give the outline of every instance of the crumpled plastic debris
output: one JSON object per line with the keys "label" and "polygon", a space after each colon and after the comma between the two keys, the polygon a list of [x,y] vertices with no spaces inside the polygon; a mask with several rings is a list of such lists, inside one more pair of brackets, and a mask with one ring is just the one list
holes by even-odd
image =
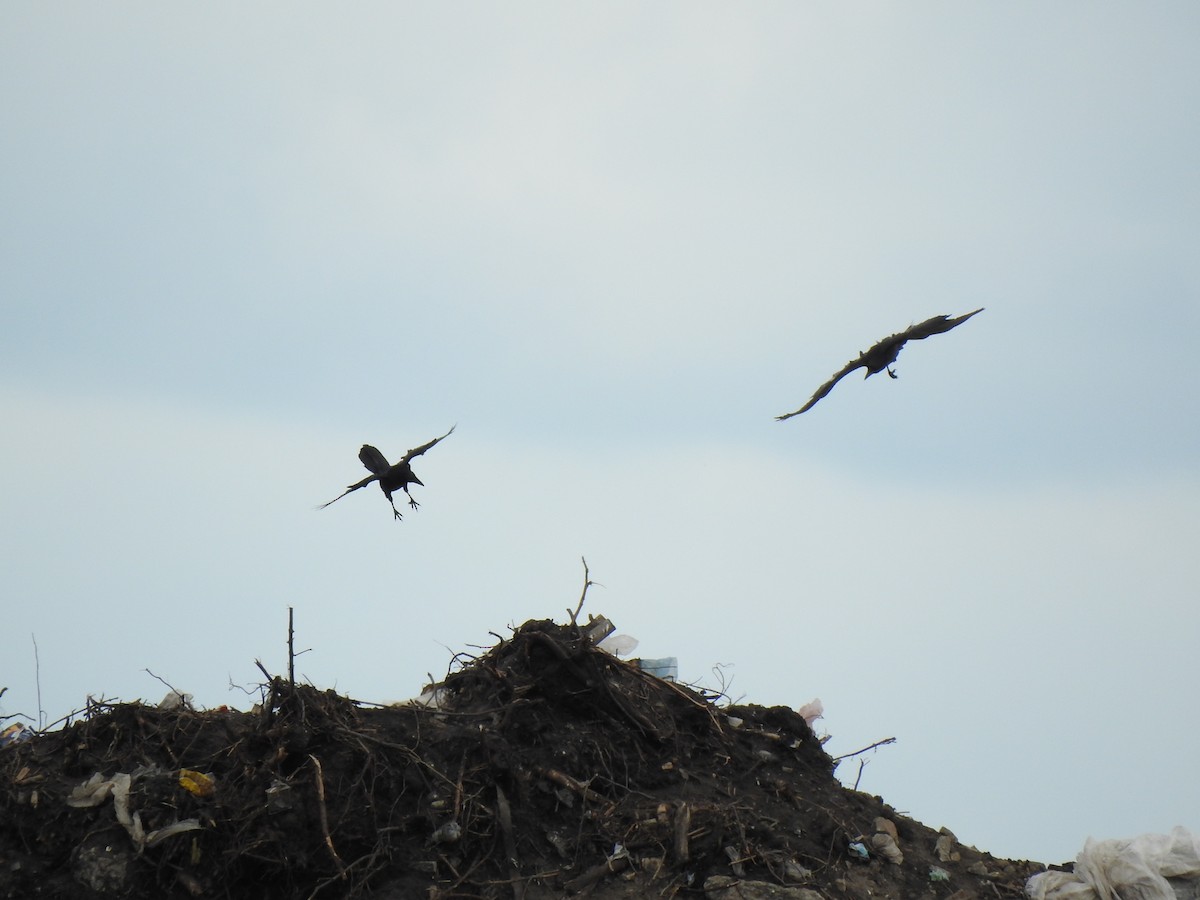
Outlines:
{"label": "crumpled plastic debris", "polygon": [[870,846],[872,850],[892,864],[899,865],[903,863],[904,856],[899,847],[897,830],[893,822],[883,817],[877,817],[874,822],[876,831],[870,838]]}
{"label": "crumpled plastic debris", "polygon": [[822,717],[824,710],[822,702],[818,697],[800,707],[797,712],[811,728],[812,725],[815,720]]}
{"label": "crumpled plastic debris", "polygon": [[445,702],[447,691],[440,683],[425,688],[419,696],[395,705],[402,706],[406,705],[434,709],[441,709]]}
{"label": "crumpled plastic debris", "polygon": [[211,795],[215,788],[215,780],[211,775],[188,769],[181,769],[179,776],[179,786],[199,797],[205,797]]}
{"label": "crumpled plastic debris", "polygon": [[293,808],[294,800],[291,785],[276,777],[266,790],[267,806],[268,811],[274,813],[282,812]]}
{"label": "crumpled plastic debris", "polygon": [[1169,835],[1146,834],[1130,839],[1096,841],[1089,838],[1076,860],[1074,872],[1049,871],[1036,874],[1027,881],[1026,892],[1032,900],[1106,900],[1117,897],[1127,900],[1175,900],[1200,898],[1200,837],[1182,827],[1175,827]]}
{"label": "crumpled plastic debris", "polygon": [[18,743],[28,740],[34,736],[34,731],[22,723],[14,723],[0,731],[0,747]]}
{"label": "crumpled plastic debris", "polygon": [[88,780],[74,788],[67,799],[67,805],[76,808],[84,808],[100,806],[112,797],[117,821],[125,828],[139,852],[147,846],[152,846],[173,835],[202,828],[197,818],[192,818],[178,821],[146,834],[142,824],[140,814],[136,811],[131,812],[129,806],[130,790],[136,777],[147,773],[140,771],[134,774],[118,773],[107,779],[99,772],[92,775]]}
{"label": "crumpled plastic debris", "polygon": [[612,634],[600,641],[596,646],[602,650],[618,657],[632,652],[639,644],[638,639],[626,634]]}
{"label": "crumpled plastic debris", "polygon": [[108,780],[98,771],[82,784],[76,786],[66,800],[67,805],[74,808],[83,808],[99,806],[113,796],[117,819],[123,825],[128,826],[132,822],[128,809],[129,793],[133,777],[127,773],[118,773]]}
{"label": "crumpled plastic debris", "polygon": [[438,828],[433,832],[430,839],[434,843],[456,843],[460,838],[462,834],[462,829],[457,821],[451,820]]}
{"label": "crumpled plastic debris", "polygon": [[191,693],[181,692],[172,688],[164,697],[162,701],[158,704],[159,708],[167,710],[180,708],[189,709],[193,709],[193,696]]}
{"label": "crumpled plastic debris", "polygon": [[633,661],[646,673],[667,681],[674,682],[678,680],[678,657],[666,657],[664,658],[648,659],[644,658]]}

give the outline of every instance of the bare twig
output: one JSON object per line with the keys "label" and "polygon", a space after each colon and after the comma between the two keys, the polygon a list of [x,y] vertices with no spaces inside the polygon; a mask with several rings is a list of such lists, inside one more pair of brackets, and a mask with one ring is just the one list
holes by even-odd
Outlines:
{"label": "bare twig", "polygon": [[[6,721],[9,719],[20,717],[21,718],[27,719],[32,722],[33,718],[23,713],[18,712],[12,714],[4,715],[0,715],[0,722]],[[6,687],[0,687],[0,698],[7,692],[8,688]]]}
{"label": "bare twig", "polygon": [[[49,731],[59,725],[64,723],[69,725],[72,718],[84,712],[84,710],[75,709],[68,713],[64,716],[57,720],[48,724],[42,731]],[[32,720],[32,718],[24,714],[20,714],[25,718]]]}
{"label": "bare twig", "polygon": [[577,618],[585,601],[588,588],[595,583],[590,580],[589,570],[585,557],[581,556],[581,560],[584,570],[584,583],[578,605],[573,612],[568,610],[572,625],[577,627]]}
{"label": "bare twig", "polygon": [[231,675],[228,675],[228,690],[232,691],[232,690],[237,689],[248,695],[254,695],[254,690],[243,685],[236,684],[233,680]]}
{"label": "bare twig", "polygon": [[859,766],[853,786],[853,790],[857,791],[865,765],[868,760],[864,758],[859,760]]}
{"label": "bare twig", "polygon": [[142,669],[152,677],[159,681],[166,686],[185,708],[190,706],[185,693],[179,690],[163,678],[147,668]]}
{"label": "bare twig", "polygon": [[288,637],[287,641],[288,651],[288,661],[289,683],[294,687],[295,683],[294,670],[294,658],[295,660],[294,646],[293,607],[288,606]]}
{"label": "bare twig", "polygon": [[861,754],[873,749],[890,744],[895,743],[897,739],[894,737],[890,737],[871,744],[859,750],[833,758],[833,762],[837,762],[843,759],[850,758]]}
{"label": "bare twig", "polygon": [[37,643],[35,634],[31,633],[31,638],[33,645],[35,661],[35,672],[36,692],[38,707],[38,730],[45,730],[46,724],[46,715],[43,709],[42,702],[40,678],[40,662]]}

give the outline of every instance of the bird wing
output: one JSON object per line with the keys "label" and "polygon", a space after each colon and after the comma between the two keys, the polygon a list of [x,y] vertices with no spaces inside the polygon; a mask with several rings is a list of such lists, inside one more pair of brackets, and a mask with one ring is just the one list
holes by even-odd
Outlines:
{"label": "bird wing", "polygon": [[361,448],[358,455],[360,460],[365,467],[377,476],[382,474],[387,471],[390,466],[383,454],[373,446],[364,444]]}
{"label": "bird wing", "polygon": [[828,395],[837,382],[854,370],[867,364],[865,360],[865,353],[854,360],[849,361],[843,368],[836,373],[814,393],[804,406],[790,413],[776,416],[776,420],[782,421],[807,411],[821,399]]}
{"label": "bird wing", "polygon": [[905,340],[920,340],[936,334],[944,333],[956,327],[984,309],[980,308],[970,313],[952,318],[946,315],[935,316],[910,327],[907,331],[892,337],[901,337]]}
{"label": "bird wing", "polygon": [[377,474],[373,474],[359,482],[350,486],[341,494],[332,500],[318,506],[317,509],[323,509],[350,493],[363,487],[377,480],[379,476]]}
{"label": "bird wing", "polygon": [[416,448],[408,450],[400,462],[409,462],[414,458],[423,454],[445,438],[454,432],[456,424],[447,433],[428,442]]}

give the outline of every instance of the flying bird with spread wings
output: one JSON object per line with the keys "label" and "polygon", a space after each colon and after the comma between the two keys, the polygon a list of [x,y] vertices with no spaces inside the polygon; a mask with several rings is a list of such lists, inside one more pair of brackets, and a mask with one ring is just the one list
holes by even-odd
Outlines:
{"label": "flying bird with spread wings", "polygon": [[359,452],[359,459],[372,474],[368,477],[348,487],[341,495],[317,508],[323,509],[350,493],[376,481],[392,506],[395,520],[402,519],[401,513],[396,509],[393,498],[393,492],[401,489],[408,495],[410,506],[415,510],[419,505],[409,492],[408,484],[424,485],[411,468],[411,460],[423,454],[456,430],[454,426],[445,434],[407,452],[397,463],[390,464],[381,452],[373,446],[364,444]]}
{"label": "flying bird with spread wings", "polygon": [[951,330],[983,310],[980,308],[972,312],[952,318],[946,315],[934,316],[901,332],[882,339],[848,363],[816,391],[804,406],[792,412],[777,416],[777,420],[782,421],[807,411],[830,392],[837,382],[856,369],[865,367],[867,371],[864,378],[885,370],[893,380],[898,377],[891,367],[906,343],[911,340],[919,340]]}

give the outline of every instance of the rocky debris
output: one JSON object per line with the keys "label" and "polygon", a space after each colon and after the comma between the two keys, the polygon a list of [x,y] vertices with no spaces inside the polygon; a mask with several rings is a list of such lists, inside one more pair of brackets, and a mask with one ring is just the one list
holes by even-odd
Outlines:
{"label": "rocky debris", "polygon": [[788,887],[760,881],[745,881],[729,876],[715,875],[708,878],[703,885],[707,900],[823,900],[822,895],[812,889]]}
{"label": "rocky debris", "polygon": [[94,704],[73,725],[0,748],[0,897],[95,898],[429,898],[592,898],[704,897],[710,900],[833,900],[868,897],[925,900],[1020,897],[1036,863],[997,860],[901,815],[878,798],[844,788],[805,718],[789,707],[719,706],[715,698],[652,675],[595,647],[585,628],[532,620],[425,691],[420,703],[378,708],[276,677],[263,687],[263,704],[252,712],[149,706],[138,703]]}
{"label": "rocky debris", "polygon": [[876,855],[895,865],[901,865],[904,860],[903,852],[899,848],[897,831],[895,825],[889,819],[882,817],[875,817],[875,832],[870,839],[870,846]]}

